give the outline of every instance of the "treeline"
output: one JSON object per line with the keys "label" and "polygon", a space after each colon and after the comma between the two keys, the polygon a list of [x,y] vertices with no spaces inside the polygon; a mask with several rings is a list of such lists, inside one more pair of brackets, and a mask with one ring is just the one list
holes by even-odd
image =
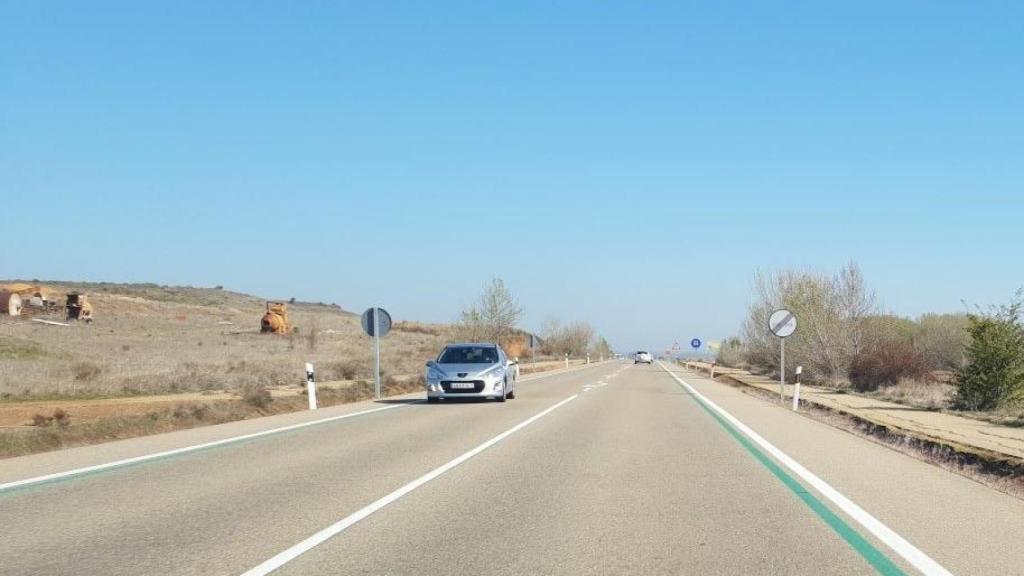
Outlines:
{"label": "treeline", "polygon": [[[464,309],[455,325],[455,338],[460,341],[483,342],[496,342],[502,345],[508,354],[515,357],[527,354],[529,333],[519,327],[522,316],[522,308],[502,279],[496,277],[486,284],[476,302]],[[548,318],[538,336],[540,344],[537,353],[541,356],[559,356],[582,357],[588,354],[595,358],[602,356],[607,358],[613,352],[605,338],[597,335],[593,327],[587,322],[573,322],[563,325],[558,319]]]}
{"label": "treeline", "polygon": [[953,406],[971,410],[987,410],[1014,405],[1024,399],[1024,330],[1021,325],[1022,299],[1020,292],[1011,304],[967,313],[929,314],[913,319],[884,313],[858,267],[852,263],[833,275],[788,270],[756,276],[755,297],[742,326],[740,336],[724,341],[718,355],[718,363],[778,374],[779,341],[767,328],[769,314],[782,307],[794,311],[799,323],[798,331],[786,341],[787,379],[793,379],[792,370],[800,364],[804,367],[803,380],[834,387],[851,387],[859,391],[871,391],[910,380],[920,382],[950,381],[956,388]]}

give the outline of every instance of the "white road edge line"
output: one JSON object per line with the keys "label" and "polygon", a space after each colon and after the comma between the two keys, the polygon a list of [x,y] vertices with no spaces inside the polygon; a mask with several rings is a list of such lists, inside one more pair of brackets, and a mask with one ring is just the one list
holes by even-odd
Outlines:
{"label": "white road edge line", "polygon": [[[409,404],[397,404],[336,416],[301,423],[195,445],[113,461],[109,462],[0,484],[0,494],[9,490],[100,471],[191,452],[303,428],[406,406]],[[596,366],[592,364],[573,367],[567,370],[563,369],[549,372],[529,375],[519,381],[527,382],[569,373]]]}
{"label": "white road edge line", "polygon": [[435,479],[505,439],[518,431],[577,398],[580,394],[574,394],[450,461],[416,479],[287,549],[246,572],[241,576],[263,576],[269,574],[308,551],[339,534],[355,524],[398,500],[409,493]]}
{"label": "white road edge line", "polygon": [[204,449],[302,428],[407,406],[406,404],[395,404],[347,414],[330,417],[228,438],[215,441],[168,450],[76,469],[0,484],[0,493],[10,489],[36,484],[128,465]]}
{"label": "white road edge line", "polygon": [[780,449],[769,442],[729,413],[700,393],[659,361],[659,365],[692,394],[701,400],[745,435],[825,497],[923,574],[930,576],[953,576],[950,572],[934,560],[823,480],[808,470]]}

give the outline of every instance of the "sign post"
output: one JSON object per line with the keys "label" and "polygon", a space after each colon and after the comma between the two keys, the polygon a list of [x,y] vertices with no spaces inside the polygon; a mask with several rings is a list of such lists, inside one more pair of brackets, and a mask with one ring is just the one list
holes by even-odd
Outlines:
{"label": "sign post", "polygon": [[382,308],[376,307],[369,308],[362,314],[362,326],[364,331],[370,336],[374,337],[375,395],[375,399],[379,399],[382,397],[380,364],[380,338],[386,335],[390,330],[392,326],[392,321],[388,312]]}
{"label": "sign post", "polygon": [[784,309],[779,309],[771,314],[769,321],[769,328],[772,333],[780,339],[780,378],[779,382],[780,402],[784,402],[785,366],[785,339],[792,335],[795,331],[797,327],[797,320],[795,316],[791,311]]}
{"label": "sign post", "polygon": [[703,343],[702,342],[699,338],[695,338],[691,340],[691,347],[695,349],[695,350],[699,350],[701,347]]}

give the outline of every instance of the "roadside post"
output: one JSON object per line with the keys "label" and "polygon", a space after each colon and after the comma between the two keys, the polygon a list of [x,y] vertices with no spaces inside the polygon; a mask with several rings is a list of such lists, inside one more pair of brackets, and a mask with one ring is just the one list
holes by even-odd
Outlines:
{"label": "roadside post", "polygon": [[588,353],[587,352],[586,360],[586,364],[588,364],[588,366],[591,362],[590,354]]}
{"label": "roadside post", "polygon": [[565,353],[565,368],[568,369],[569,367],[569,354],[567,353]]}
{"label": "roadside post", "polygon": [[802,366],[797,366],[795,370],[795,378],[796,376],[792,407],[792,411],[797,411],[799,402],[800,386],[800,376],[802,373]]}
{"label": "roadside post", "polygon": [[390,314],[382,308],[376,307],[369,308],[362,314],[362,326],[365,333],[374,338],[374,345],[375,399],[382,398],[381,382],[380,359],[380,339],[388,333],[392,326],[392,320]]}
{"label": "roadside post", "polygon": [[314,371],[314,367],[312,363],[305,363],[306,375],[306,387],[309,405],[309,410],[316,410],[318,406],[317,407],[316,389]]}
{"label": "roadside post", "polygon": [[785,340],[794,333],[797,327],[797,320],[794,314],[790,311],[786,309],[779,309],[771,314],[769,318],[769,328],[772,333],[780,339],[780,378],[779,382],[780,402],[784,402],[785,366]]}
{"label": "roadside post", "polygon": [[536,336],[530,333],[529,338],[529,344],[531,352],[531,361],[534,366],[536,363]]}

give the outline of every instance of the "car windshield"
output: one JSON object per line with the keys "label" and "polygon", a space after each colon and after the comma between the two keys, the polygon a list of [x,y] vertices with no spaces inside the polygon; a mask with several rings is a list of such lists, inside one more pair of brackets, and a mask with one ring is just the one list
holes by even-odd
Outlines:
{"label": "car windshield", "polygon": [[474,346],[447,347],[440,357],[438,362],[442,364],[489,364],[496,363],[498,359],[497,351],[494,347]]}

